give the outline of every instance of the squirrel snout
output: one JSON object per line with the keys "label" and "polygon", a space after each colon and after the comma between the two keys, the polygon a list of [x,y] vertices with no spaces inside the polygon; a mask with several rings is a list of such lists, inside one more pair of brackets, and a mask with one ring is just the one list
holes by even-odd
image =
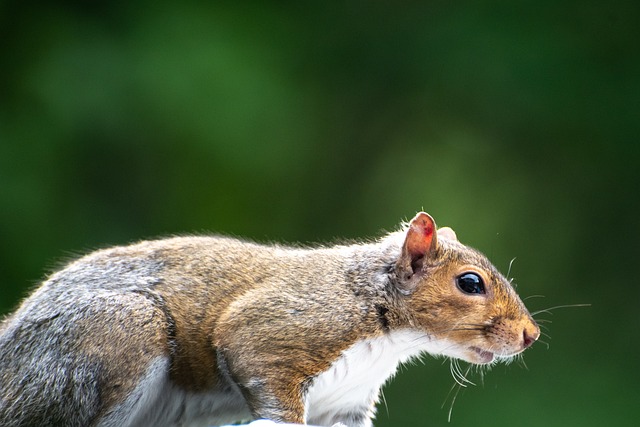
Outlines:
{"label": "squirrel snout", "polygon": [[525,349],[529,347],[539,338],[540,332],[538,327],[534,326],[532,329],[524,328],[523,333],[523,349]]}

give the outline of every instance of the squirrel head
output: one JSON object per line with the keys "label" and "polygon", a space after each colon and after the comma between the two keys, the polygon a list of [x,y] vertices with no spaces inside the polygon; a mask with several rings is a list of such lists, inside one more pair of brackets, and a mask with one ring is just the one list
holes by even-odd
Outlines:
{"label": "squirrel head", "polygon": [[507,359],[523,351],[539,338],[540,329],[509,282],[489,261],[483,254],[458,242],[455,232],[447,227],[437,229],[433,218],[422,211],[413,218],[406,229],[400,256],[396,264],[394,282],[405,305],[411,327],[424,331],[430,338],[432,352],[461,359],[474,364],[486,364],[498,359]]}

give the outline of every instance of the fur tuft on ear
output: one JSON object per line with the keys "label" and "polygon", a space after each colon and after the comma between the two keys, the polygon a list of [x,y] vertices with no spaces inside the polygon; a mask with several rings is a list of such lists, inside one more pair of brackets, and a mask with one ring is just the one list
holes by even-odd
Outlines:
{"label": "fur tuft on ear", "polygon": [[415,274],[421,270],[425,258],[435,251],[437,244],[437,235],[435,222],[431,216],[424,212],[419,212],[411,221],[407,229],[400,258],[397,264],[398,278],[400,282],[399,286],[404,293],[411,293],[415,281],[411,280]]}

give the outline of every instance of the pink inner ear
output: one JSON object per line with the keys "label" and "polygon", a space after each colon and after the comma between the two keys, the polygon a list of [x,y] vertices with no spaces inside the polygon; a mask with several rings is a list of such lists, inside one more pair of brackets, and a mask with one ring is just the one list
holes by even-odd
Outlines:
{"label": "pink inner ear", "polygon": [[410,222],[410,227],[407,233],[406,244],[405,242],[406,248],[411,256],[423,256],[427,254],[431,248],[433,242],[435,225],[431,217],[424,213],[420,213]]}

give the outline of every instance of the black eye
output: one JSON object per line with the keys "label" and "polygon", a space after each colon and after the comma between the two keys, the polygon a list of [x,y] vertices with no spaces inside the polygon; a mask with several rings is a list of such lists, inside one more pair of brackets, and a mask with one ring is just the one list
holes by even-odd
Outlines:
{"label": "black eye", "polygon": [[457,277],[456,282],[459,289],[466,293],[471,294],[484,294],[485,290],[484,283],[481,277],[477,274],[472,272],[468,272],[461,275]]}

